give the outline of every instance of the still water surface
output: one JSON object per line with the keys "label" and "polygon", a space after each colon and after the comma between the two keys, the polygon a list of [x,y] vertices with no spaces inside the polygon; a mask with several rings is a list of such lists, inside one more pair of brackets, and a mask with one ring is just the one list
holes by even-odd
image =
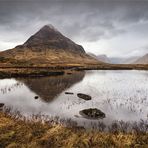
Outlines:
{"label": "still water surface", "polygon": [[[100,71],[93,71],[77,72],[73,74],[69,75],[58,76],[37,78],[0,79],[0,103],[4,103],[6,107],[11,107],[12,112],[17,110],[23,115],[27,117],[38,114],[46,115],[54,117],[54,116],[58,116],[62,119],[71,119],[81,126],[90,127],[94,123],[98,122],[98,120],[93,120],[83,118],[79,113],[79,111],[84,109],[91,108],[97,108],[106,114],[106,118],[99,120],[107,125],[111,124],[115,120],[119,121],[122,120],[126,122],[137,122],[141,120],[148,121],[148,71],[107,71],[104,70]],[[90,95],[92,98],[92,100],[86,101],[82,99],[77,97],[77,93],[82,93]],[[75,94],[65,94],[65,92],[71,92]],[[39,98],[35,100],[35,96],[39,96]]]}

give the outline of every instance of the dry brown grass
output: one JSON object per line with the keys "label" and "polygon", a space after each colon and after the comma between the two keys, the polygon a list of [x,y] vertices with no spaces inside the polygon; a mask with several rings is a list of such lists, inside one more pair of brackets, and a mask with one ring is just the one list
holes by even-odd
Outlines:
{"label": "dry brown grass", "polygon": [[[55,65],[53,66],[61,65],[65,66],[70,64],[71,65],[78,65],[93,64],[98,64],[99,62],[88,55],[84,54],[77,54],[69,52],[65,52],[65,51],[61,49],[60,52],[55,50],[44,49],[42,52],[33,51],[33,50],[27,48],[22,50],[16,48],[0,53],[0,65],[3,66],[45,66],[43,67],[51,66]],[[100,63],[102,63],[101,61]]]}
{"label": "dry brown grass", "polygon": [[67,128],[57,124],[55,125],[45,123],[43,124],[40,122],[27,121],[15,119],[1,112],[0,115],[0,146],[1,148],[5,147],[9,148],[20,147],[30,147],[30,148],[34,147],[39,148],[47,147],[58,148],[56,147],[71,148],[77,147],[84,148],[96,148],[101,147],[105,148],[112,147],[120,147],[118,148],[131,147],[148,147],[148,133],[120,133],[107,133],[95,131],[91,131],[79,128]]}

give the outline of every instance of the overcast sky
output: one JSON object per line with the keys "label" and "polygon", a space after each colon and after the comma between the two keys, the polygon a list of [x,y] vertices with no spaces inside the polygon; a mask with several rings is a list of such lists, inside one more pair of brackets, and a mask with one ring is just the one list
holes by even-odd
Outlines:
{"label": "overcast sky", "polygon": [[0,0],[0,51],[15,47],[16,45],[24,43],[29,37],[37,31],[43,26],[47,24],[52,24],[56,28],[62,33],[77,43],[82,45],[87,52],[91,52],[97,54],[105,54],[111,57],[118,56],[126,57],[131,56],[138,56],[143,55],[148,52],[148,0],[103,0],[49,0]]}

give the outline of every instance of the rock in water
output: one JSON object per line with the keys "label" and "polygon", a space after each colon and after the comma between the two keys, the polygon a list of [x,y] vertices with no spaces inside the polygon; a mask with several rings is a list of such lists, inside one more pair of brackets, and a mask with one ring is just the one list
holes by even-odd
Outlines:
{"label": "rock in water", "polygon": [[4,106],[4,103],[0,103],[0,108]]}
{"label": "rock in water", "polygon": [[75,93],[71,92],[65,92],[65,94],[73,95]]}
{"label": "rock in water", "polygon": [[38,96],[33,97],[36,99],[37,99],[40,97]]}
{"label": "rock in water", "polygon": [[85,117],[83,118],[92,119],[101,119],[105,118],[105,113],[104,113],[100,110],[96,108],[88,108],[90,109],[86,109],[82,110],[79,112],[81,116]]}
{"label": "rock in water", "polygon": [[85,94],[79,93],[77,95],[78,97],[87,101],[87,100],[91,100],[91,96]]}
{"label": "rock in water", "polygon": [[4,105],[4,103],[0,103],[0,110],[1,112]]}

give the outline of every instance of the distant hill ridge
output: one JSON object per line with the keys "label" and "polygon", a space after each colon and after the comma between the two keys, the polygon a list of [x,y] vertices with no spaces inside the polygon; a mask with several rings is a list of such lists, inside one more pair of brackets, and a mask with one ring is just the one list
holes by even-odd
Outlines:
{"label": "distant hill ridge", "polygon": [[137,59],[134,63],[135,64],[148,64],[148,54],[145,55]]}
{"label": "distant hill ridge", "polygon": [[104,54],[96,55],[94,54],[89,52],[88,55],[89,55],[99,61],[106,63],[111,63],[110,59],[108,58],[110,57],[106,57],[108,56]]}
{"label": "distant hill ridge", "polygon": [[136,63],[143,64],[148,64],[147,59],[148,61],[148,54],[146,57],[146,54],[143,58],[145,59],[141,61],[137,60],[140,58],[141,60],[141,58],[137,56],[127,57],[109,57],[106,55],[105,54],[97,55],[94,54],[89,52],[88,54],[92,57],[99,61],[101,61],[105,63],[116,64],[138,64]]}

